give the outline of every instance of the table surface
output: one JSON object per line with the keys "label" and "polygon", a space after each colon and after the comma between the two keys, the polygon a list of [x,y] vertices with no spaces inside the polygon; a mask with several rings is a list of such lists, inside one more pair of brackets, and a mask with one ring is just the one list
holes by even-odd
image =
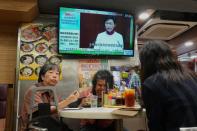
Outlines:
{"label": "table surface", "polygon": [[[111,113],[114,111],[120,109],[118,108],[109,108],[103,107],[100,107],[96,108],[84,108],[77,110],[69,110],[63,109],[59,111],[61,117],[68,118],[85,119],[121,119],[133,117],[135,116],[118,115]],[[135,110],[134,112],[136,112]]]}

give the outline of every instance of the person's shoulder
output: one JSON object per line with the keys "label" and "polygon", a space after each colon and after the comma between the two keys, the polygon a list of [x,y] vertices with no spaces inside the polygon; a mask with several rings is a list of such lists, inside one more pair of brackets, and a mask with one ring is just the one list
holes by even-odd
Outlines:
{"label": "person's shoulder", "polygon": [[114,34],[122,37],[122,34],[117,32],[114,32]]}
{"label": "person's shoulder", "polygon": [[150,76],[146,79],[145,78],[144,84],[147,85],[157,85],[155,84],[160,83],[164,81],[163,77],[160,73],[156,73]]}
{"label": "person's shoulder", "polygon": [[106,35],[107,33],[105,31],[100,33],[99,32],[98,36],[102,35]]}
{"label": "person's shoulder", "polygon": [[152,75],[147,78],[148,81],[154,81],[155,83],[155,81],[163,79],[163,77],[161,73],[156,73]]}
{"label": "person's shoulder", "polygon": [[28,93],[32,92],[33,89],[39,87],[38,84],[34,84],[32,85],[27,89],[26,94],[30,94]]}
{"label": "person's shoulder", "polygon": [[106,33],[105,32],[101,32],[100,34],[99,32],[96,38],[98,40],[99,40],[106,36]]}

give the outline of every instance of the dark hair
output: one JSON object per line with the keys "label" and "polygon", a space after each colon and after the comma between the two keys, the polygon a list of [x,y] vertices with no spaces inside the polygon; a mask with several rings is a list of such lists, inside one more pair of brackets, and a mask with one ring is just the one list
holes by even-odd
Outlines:
{"label": "dark hair", "polygon": [[187,70],[184,69],[178,61],[176,56],[174,53],[167,44],[166,42],[158,40],[151,40],[147,42],[146,42],[142,48],[141,47],[140,56],[142,76],[143,81],[144,80],[150,76],[156,73],[159,73],[165,78],[163,79],[175,81],[177,82],[182,80],[185,79],[193,78],[193,74]]}
{"label": "dark hair", "polygon": [[46,64],[42,66],[39,73],[38,82],[39,83],[43,81],[42,79],[42,75],[43,77],[45,75],[47,71],[52,70],[59,70],[57,71],[61,72],[60,67],[58,65],[50,63],[46,63]]}
{"label": "dark hair", "polygon": [[106,88],[112,89],[113,87],[114,82],[113,77],[113,75],[107,70],[100,70],[98,71],[97,71],[93,78],[92,83],[93,86],[92,91],[93,94],[96,95],[96,85],[98,80],[105,80],[106,84],[106,86],[109,86]]}
{"label": "dark hair", "polygon": [[107,16],[106,18],[105,16],[104,22],[105,22],[110,19],[113,20],[114,24],[116,24],[116,18],[113,16]]}

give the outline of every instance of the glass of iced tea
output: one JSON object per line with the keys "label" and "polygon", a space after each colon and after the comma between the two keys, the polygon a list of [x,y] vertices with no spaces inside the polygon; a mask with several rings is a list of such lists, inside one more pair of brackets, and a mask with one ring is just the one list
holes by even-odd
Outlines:
{"label": "glass of iced tea", "polygon": [[126,89],[125,92],[125,106],[128,107],[134,106],[135,102],[135,89]]}

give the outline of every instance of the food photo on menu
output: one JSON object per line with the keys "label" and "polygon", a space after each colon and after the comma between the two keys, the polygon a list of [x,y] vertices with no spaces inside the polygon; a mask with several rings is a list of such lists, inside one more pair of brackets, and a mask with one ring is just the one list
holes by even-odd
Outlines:
{"label": "food photo on menu", "polygon": [[29,52],[31,52],[34,48],[34,44],[32,43],[28,43],[22,42],[21,47],[20,45],[20,50],[26,53]]}
{"label": "food photo on menu", "polygon": [[61,64],[62,60],[61,56],[57,55],[57,27],[53,24],[46,24],[34,23],[30,23],[32,24],[23,25],[20,30],[21,34],[20,49],[20,76],[22,80],[32,80],[37,79],[40,69],[41,65],[42,66],[48,61],[51,63],[57,64]]}
{"label": "food photo on menu", "polygon": [[46,55],[39,55],[35,57],[35,61],[39,66],[43,66],[47,61],[48,59]]}
{"label": "food photo on menu", "polygon": [[47,41],[52,42],[50,41],[57,40],[57,28],[54,26],[56,25],[50,24],[43,27],[43,35]]}
{"label": "food photo on menu", "polygon": [[55,56],[51,56],[49,59],[49,62],[55,64],[59,65],[62,61],[62,57],[57,55],[53,55]]}
{"label": "food photo on menu", "polygon": [[56,54],[57,52],[57,44],[52,44],[49,46],[49,50],[52,54]]}
{"label": "food photo on menu", "polygon": [[35,61],[34,60],[33,54],[27,54],[22,56],[21,55],[20,61],[22,64],[27,65],[31,64]]}
{"label": "food photo on menu", "polygon": [[31,25],[24,26],[21,30],[21,40],[24,42],[30,42],[38,40],[42,38],[42,32],[43,24],[29,24]]}
{"label": "food photo on menu", "polygon": [[48,49],[48,47],[46,43],[44,42],[40,42],[42,43],[38,43],[35,47],[35,51],[38,53],[45,53]]}
{"label": "food photo on menu", "polygon": [[26,66],[20,69],[20,75],[26,77],[31,76],[33,73],[33,68]]}

